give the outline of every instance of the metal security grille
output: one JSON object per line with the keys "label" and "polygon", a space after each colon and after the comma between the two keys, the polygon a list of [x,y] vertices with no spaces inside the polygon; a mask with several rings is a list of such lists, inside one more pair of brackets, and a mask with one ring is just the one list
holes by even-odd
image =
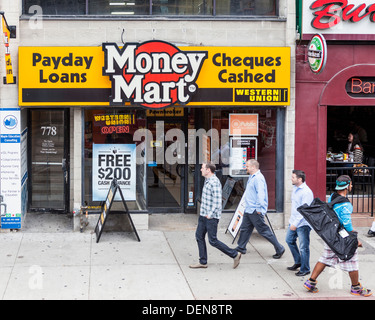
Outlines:
{"label": "metal security grille", "polygon": [[374,181],[375,167],[360,166],[354,167],[350,167],[339,166],[335,167],[327,167],[326,172],[326,190],[327,196],[335,192],[336,180],[340,175],[347,175],[351,177],[353,186],[351,194],[349,195],[349,199],[353,205],[353,213],[368,213],[373,217],[374,209]]}

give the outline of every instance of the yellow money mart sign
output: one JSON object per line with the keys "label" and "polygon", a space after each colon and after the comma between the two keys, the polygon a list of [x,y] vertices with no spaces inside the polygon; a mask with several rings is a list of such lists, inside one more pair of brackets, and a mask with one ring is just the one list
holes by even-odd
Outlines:
{"label": "yellow money mart sign", "polygon": [[130,43],[120,47],[113,43],[104,43],[99,47],[19,47],[19,106],[26,106],[106,106],[137,105],[152,109],[183,105],[217,106],[224,105],[249,105],[284,106],[290,104],[290,47],[177,47],[164,41],[149,41],[144,43]]}

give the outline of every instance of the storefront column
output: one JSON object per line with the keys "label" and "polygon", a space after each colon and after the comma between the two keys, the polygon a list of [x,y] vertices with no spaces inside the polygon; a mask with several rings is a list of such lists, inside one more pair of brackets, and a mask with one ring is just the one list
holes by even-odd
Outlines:
{"label": "storefront column", "polygon": [[[83,179],[82,168],[83,154],[82,156],[83,145],[82,141],[83,137],[82,128],[84,122],[83,117],[83,110],[80,108],[74,108],[73,113],[73,130],[71,130],[71,137],[73,148],[73,154],[71,166],[73,180],[71,181],[71,185],[73,196],[72,198],[73,202],[73,207],[75,210],[79,209],[82,204],[82,183]],[[78,231],[80,227],[79,217],[74,217],[73,222],[73,227],[74,231]]]}

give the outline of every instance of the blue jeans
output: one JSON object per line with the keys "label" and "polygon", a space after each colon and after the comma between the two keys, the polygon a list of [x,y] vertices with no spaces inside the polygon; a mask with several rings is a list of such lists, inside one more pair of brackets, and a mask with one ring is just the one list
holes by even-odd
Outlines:
{"label": "blue jeans", "polygon": [[[295,264],[301,264],[300,272],[310,272],[310,266],[309,262],[310,256],[310,251],[309,247],[310,241],[310,234],[311,228],[308,226],[303,226],[298,228],[294,231],[288,228],[286,236],[286,241],[289,247],[291,252],[294,259]],[[298,248],[297,243],[297,238],[299,238],[299,242],[300,248]]]}
{"label": "blue jeans", "polygon": [[281,254],[285,250],[283,246],[279,243],[276,237],[264,220],[264,215],[258,213],[254,211],[253,213],[249,213],[245,212],[243,216],[243,220],[240,229],[240,235],[237,244],[236,250],[244,254],[247,252],[246,246],[249,241],[253,231],[254,227],[255,227],[259,234],[269,241],[274,247],[277,254]]}
{"label": "blue jeans", "polygon": [[199,216],[198,225],[196,231],[196,240],[198,244],[199,254],[199,262],[204,265],[207,264],[207,250],[206,246],[205,235],[208,234],[208,238],[210,245],[218,249],[224,253],[232,258],[236,257],[238,253],[237,251],[228,247],[228,246],[217,239],[217,231],[219,219],[208,219],[202,216]]}

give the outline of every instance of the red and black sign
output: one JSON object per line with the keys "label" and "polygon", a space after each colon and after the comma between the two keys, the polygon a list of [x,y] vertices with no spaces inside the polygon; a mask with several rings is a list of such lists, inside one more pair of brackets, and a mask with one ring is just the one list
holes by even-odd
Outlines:
{"label": "red and black sign", "polygon": [[123,105],[125,101],[129,101],[133,104],[137,104],[149,108],[162,108],[171,106],[177,103],[181,104],[185,104],[189,102],[198,89],[196,81],[204,61],[209,54],[205,51],[199,51],[193,52],[185,51],[181,51],[172,44],[161,41],[151,41],[140,44],[125,44],[123,48],[119,49],[116,43],[103,43],[102,48],[105,54],[105,65],[103,68],[103,75],[109,76],[112,83],[112,93],[110,97],[110,105]]}
{"label": "red and black sign", "polygon": [[312,27],[322,30],[325,29],[329,29],[333,27],[342,21],[350,21],[354,23],[362,20],[367,17],[369,18],[371,22],[375,22],[374,16],[375,12],[375,3],[368,5],[364,3],[360,4],[348,4],[348,0],[318,0],[313,2],[310,8],[311,10],[320,9],[313,12],[314,18],[311,23]]}
{"label": "red and black sign", "polygon": [[374,98],[375,96],[375,77],[352,77],[347,81],[346,86],[346,92],[347,92],[349,96],[353,97],[362,98]]}

